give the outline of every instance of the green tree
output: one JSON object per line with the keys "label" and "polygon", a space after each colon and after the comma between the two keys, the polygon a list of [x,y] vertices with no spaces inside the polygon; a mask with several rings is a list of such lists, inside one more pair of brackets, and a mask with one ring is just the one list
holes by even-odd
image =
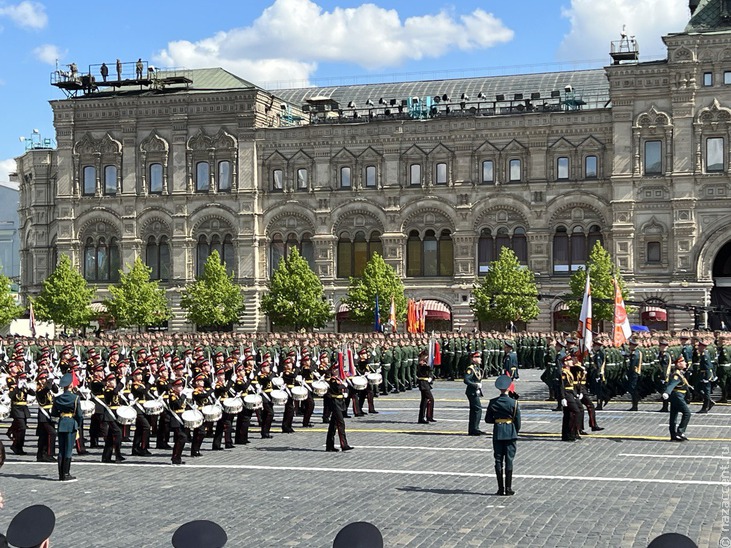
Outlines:
{"label": "green tree", "polygon": [[313,272],[304,258],[300,256],[296,248],[293,248],[288,256],[280,261],[269,283],[269,292],[262,297],[261,310],[268,315],[273,324],[279,326],[290,326],[297,330],[304,328],[309,329],[322,327],[331,319],[332,314],[329,302],[325,300],[323,285],[317,275]]}
{"label": "green tree", "polygon": [[362,276],[358,278],[350,277],[348,292],[343,302],[348,306],[350,319],[355,322],[367,324],[374,322],[376,295],[378,295],[381,323],[385,324],[389,318],[391,298],[394,298],[397,321],[401,322],[405,318],[407,307],[407,300],[404,294],[403,284],[396,272],[378,253],[374,253],[364,268]]}
{"label": "green tree", "polygon": [[187,311],[186,317],[189,321],[201,327],[222,328],[238,321],[240,315],[245,309],[243,296],[240,288],[233,280],[233,274],[228,275],[225,266],[221,262],[218,252],[214,251],[209,256],[204,266],[204,272],[193,284],[184,290],[181,301],[181,307]]}
{"label": "green tree", "polygon": [[92,316],[90,305],[95,295],[96,291],[93,287],[89,287],[88,283],[78,271],[72,267],[70,259],[67,255],[61,255],[59,262],[52,274],[44,281],[42,291],[34,301],[34,313],[36,318],[41,321],[51,321],[64,327],[74,329],[78,329],[86,326]]}
{"label": "green tree", "polygon": [[165,294],[165,290],[159,286],[159,282],[150,280],[151,269],[138,257],[127,273],[122,272],[118,284],[109,286],[110,298],[105,300],[104,303],[109,313],[114,319],[117,326],[122,327],[130,327],[137,326],[139,330],[144,326],[160,324],[172,316]]}
{"label": "green tree", "polygon": [[484,322],[501,321],[499,322],[520,321],[527,322],[536,318],[539,314],[538,293],[533,271],[521,266],[515,253],[510,248],[502,247],[499,257],[496,261],[491,262],[487,273],[473,288],[473,302],[471,306],[479,321]]}
{"label": "green tree", "polygon": [[10,279],[3,275],[0,275],[0,327],[8,325],[15,319],[19,317],[23,310],[21,306],[17,305],[14,297],[11,292],[11,283]]}
{"label": "green tree", "polygon": [[[614,286],[612,280],[613,276],[616,277],[622,291],[623,298],[627,300],[628,294],[625,284],[618,271],[614,268],[610,254],[598,241],[591,251],[586,266],[589,270],[590,274],[592,301],[592,318],[595,326],[600,321],[612,321],[614,311]],[[578,319],[580,313],[586,280],[586,269],[581,268],[572,275],[570,282],[571,299],[567,303],[570,313]]]}

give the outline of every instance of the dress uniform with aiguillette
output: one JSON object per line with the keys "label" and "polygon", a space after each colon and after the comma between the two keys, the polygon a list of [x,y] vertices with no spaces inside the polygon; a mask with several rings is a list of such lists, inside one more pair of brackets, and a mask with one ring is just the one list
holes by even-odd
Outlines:
{"label": "dress uniform with aiguillette", "polygon": [[[521,416],[518,402],[510,397],[507,393],[512,381],[507,375],[501,375],[496,379],[495,386],[501,393],[499,397],[491,399],[488,405],[485,420],[489,424],[493,424],[493,446],[495,465],[498,487],[497,495],[513,496],[512,483],[513,462],[517,447],[517,439],[521,426]],[[503,470],[506,475],[503,482]]]}

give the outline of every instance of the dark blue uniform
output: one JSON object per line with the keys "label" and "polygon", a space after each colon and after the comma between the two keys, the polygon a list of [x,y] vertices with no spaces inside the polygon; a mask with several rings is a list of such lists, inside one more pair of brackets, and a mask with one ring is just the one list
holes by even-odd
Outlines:
{"label": "dark blue uniform", "polygon": [[59,475],[59,480],[74,479],[69,475],[73,449],[76,439],[76,434],[83,417],[79,396],[67,390],[54,399],[51,415],[59,418],[57,431],[58,449],[58,455],[57,459]]}
{"label": "dark blue uniform", "polygon": [[[521,426],[521,417],[518,402],[509,397],[506,393],[502,393],[499,397],[491,399],[488,405],[485,420],[488,424],[493,424],[493,446],[495,465],[495,470],[498,480],[499,494],[505,494],[512,495],[512,480],[513,462],[517,447],[517,439]],[[505,483],[503,492],[503,468],[505,472]]]}
{"label": "dark blue uniform", "polygon": [[481,375],[479,370],[475,364],[470,364],[467,368],[464,377],[464,382],[467,386],[465,392],[469,402],[469,413],[468,434],[475,436],[481,435],[480,427],[480,423],[482,412],[482,407],[480,398],[481,394]]}
{"label": "dark blue uniform", "polygon": [[[683,441],[687,440],[684,434],[690,419],[691,413],[686,400],[686,392],[690,390],[690,386],[682,371],[676,370],[671,376],[665,391],[670,402],[669,428],[672,441]],[[676,426],[678,413],[682,413],[680,424]]]}

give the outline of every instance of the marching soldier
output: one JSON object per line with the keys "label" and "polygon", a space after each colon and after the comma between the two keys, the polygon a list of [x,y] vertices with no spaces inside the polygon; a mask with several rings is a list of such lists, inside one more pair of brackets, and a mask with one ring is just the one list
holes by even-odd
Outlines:
{"label": "marching soldier", "polygon": [[[364,390],[356,391],[354,398],[354,402],[357,398],[357,407],[358,411],[355,416],[363,416],[366,414],[363,410],[363,405],[367,400],[368,406],[368,413],[373,414],[378,414],[374,406],[374,388],[369,381]],[[369,357],[370,353],[367,348],[362,348],[359,352],[359,359],[356,365],[357,374],[361,376],[367,376],[368,373],[375,372],[370,364]]]}
{"label": "marching soldier", "polygon": [[186,396],[183,392],[185,384],[184,379],[177,379],[172,382],[168,399],[168,411],[170,428],[173,434],[173,444],[171,461],[173,465],[183,465],[182,456],[185,444],[189,436],[182,419],[182,414],[186,410],[187,402]]}
{"label": "marching soldier", "polygon": [[304,427],[314,427],[314,423],[311,422],[311,418],[315,407],[315,403],[313,394],[312,385],[315,379],[311,364],[311,358],[309,352],[304,352],[301,357],[301,361],[300,374],[307,390],[307,399],[301,402],[301,408],[303,416],[302,425]]}
{"label": "marching soldier", "polygon": [[293,423],[295,412],[294,400],[292,396],[291,390],[295,385],[297,375],[293,367],[293,357],[289,356],[284,360],[282,379],[283,378],[288,396],[285,405],[282,421],[282,433],[296,433],[293,427]]}
{"label": "marching soldier", "polygon": [[337,365],[333,365],[327,378],[328,386],[328,391],[325,397],[331,412],[326,440],[326,452],[339,452],[334,443],[335,433],[337,431],[340,443],[340,450],[345,452],[354,449],[348,444],[345,429],[345,424],[343,416],[343,381],[340,379]]}
{"label": "marching soldier", "polygon": [[57,462],[55,455],[57,433],[56,432],[56,427],[50,414],[53,402],[53,391],[55,388],[53,382],[48,380],[48,373],[42,372],[37,375],[36,381],[37,387],[36,396],[38,407],[37,421],[38,420],[36,433],[38,437],[38,447],[36,460],[39,462]]}
{"label": "marching soldier", "polygon": [[575,380],[571,371],[573,360],[571,354],[566,354],[562,359],[561,380],[559,386],[559,390],[560,402],[563,409],[563,413],[562,432],[561,437],[562,441],[574,442],[580,439],[579,430],[580,427],[579,420],[580,409],[576,397],[574,386]]}
{"label": "marching soldier", "polygon": [[423,351],[419,354],[417,376],[421,398],[418,423],[422,424],[426,424],[437,421],[433,418],[434,406],[434,399],[431,390],[431,375],[432,371],[428,363],[428,352]]}
{"label": "marching soldier", "polygon": [[582,363],[577,360],[572,368],[572,372],[574,376],[575,381],[574,385],[576,393],[576,398],[580,411],[580,426],[579,433],[585,436],[584,425],[584,415],[581,403],[586,409],[589,416],[589,423],[592,431],[601,431],[605,429],[598,426],[596,419],[595,407],[588,395],[587,378],[587,372]]}
{"label": "marching soldier", "polygon": [[714,369],[709,352],[707,348],[708,344],[707,340],[702,339],[698,341],[698,352],[699,358],[698,365],[699,383],[701,394],[703,401],[701,410],[697,413],[708,413],[715,404],[711,397],[711,384],[715,379]]}
{"label": "marching soldier", "polygon": [[480,397],[482,394],[481,383],[482,377],[481,352],[477,351],[471,353],[471,363],[467,366],[464,377],[464,383],[467,385],[465,391],[469,404],[468,436],[479,436],[484,433],[480,430],[480,423],[482,415],[482,407]]}
{"label": "marching soldier", "polygon": [[[203,373],[199,373],[194,380],[194,387],[192,396],[193,404],[199,409],[207,405],[214,390],[205,387],[206,377]],[[202,455],[200,450],[202,446],[205,436],[205,421],[202,425],[194,429],[192,433],[191,452],[191,457],[201,457]]]}
{"label": "marching soldier", "polygon": [[14,454],[19,455],[25,455],[24,445],[27,427],[27,421],[30,417],[30,413],[27,400],[28,395],[35,395],[35,391],[28,387],[26,372],[20,372],[16,378],[8,377],[9,389],[9,395],[11,403],[11,407],[10,416],[13,420],[11,427],[8,429],[7,434],[13,441],[10,447]]}
{"label": "marching soldier", "polygon": [[629,342],[630,353],[628,357],[628,370],[627,374],[628,382],[628,392],[630,393],[632,400],[632,405],[629,411],[638,411],[638,405],[640,397],[639,390],[639,382],[642,369],[642,354],[638,346],[638,342],[634,339],[629,339],[628,344]]}
{"label": "marching soldier", "polygon": [[593,353],[592,357],[593,367],[592,374],[595,380],[595,393],[597,400],[596,410],[601,410],[610,401],[606,397],[606,365],[607,359],[602,340],[598,337],[592,341]]}
{"label": "marching soldier", "polygon": [[261,438],[266,439],[274,438],[270,433],[274,413],[273,404],[271,398],[271,393],[273,389],[270,368],[270,355],[268,352],[264,357],[265,361],[261,364],[260,371],[256,378],[257,383],[262,394],[262,408],[260,412],[261,428]]}
{"label": "marching soldier", "polygon": [[[658,343],[659,349],[657,358],[659,370],[659,374],[661,375],[662,383],[662,390],[664,391],[668,383],[669,383],[672,370],[672,360],[668,350],[668,341],[665,339],[660,339]],[[669,400],[663,398],[660,412],[668,412],[668,404]]]}
{"label": "marching soldier", "polygon": [[[675,362],[675,370],[672,374],[665,390],[662,395],[662,399],[670,401],[670,409],[669,426],[671,441],[686,441],[689,439],[685,435],[685,431],[691,417],[691,413],[686,400],[686,393],[693,390],[685,377],[685,372],[688,365],[682,353]],[[682,414],[680,424],[676,424],[678,413]]]}
{"label": "marching soldier", "polygon": [[503,374],[509,375],[512,381],[509,390],[509,396],[517,400],[519,399],[519,395],[515,390],[515,381],[519,379],[519,366],[516,352],[514,350],[514,343],[510,340],[504,340]]}
{"label": "marching soldier", "polygon": [[[491,399],[488,405],[485,420],[489,424],[493,424],[493,447],[498,488],[496,495],[501,496],[512,496],[514,492],[512,486],[513,460],[516,454],[518,434],[521,428],[521,416],[518,402],[508,396],[507,392],[512,380],[506,375],[501,375],[496,379],[495,386],[501,392],[499,397]],[[503,471],[505,475],[503,482]]]}
{"label": "marching soldier", "polygon": [[131,396],[136,400],[135,408],[137,412],[133,441],[132,454],[138,456],[149,456],[153,454],[149,451],[149,443],[151,428],[150,422],[144,413],[144,409],[139,402],[145,402],[148,398],[148,392],[149,388],[143,379],[143,371],[138,368],[132,374],[132,380],[129,388]]}

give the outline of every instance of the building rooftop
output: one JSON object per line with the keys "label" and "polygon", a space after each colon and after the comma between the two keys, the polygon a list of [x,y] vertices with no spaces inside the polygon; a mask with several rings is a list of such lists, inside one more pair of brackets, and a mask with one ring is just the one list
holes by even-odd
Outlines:
{"label": "building rooftop", "polygon": [[727,0],[697,0],[697,6],[694,10],[690,20],[683,33],[698,33],[724,31],[731,31],[731,6]]}

